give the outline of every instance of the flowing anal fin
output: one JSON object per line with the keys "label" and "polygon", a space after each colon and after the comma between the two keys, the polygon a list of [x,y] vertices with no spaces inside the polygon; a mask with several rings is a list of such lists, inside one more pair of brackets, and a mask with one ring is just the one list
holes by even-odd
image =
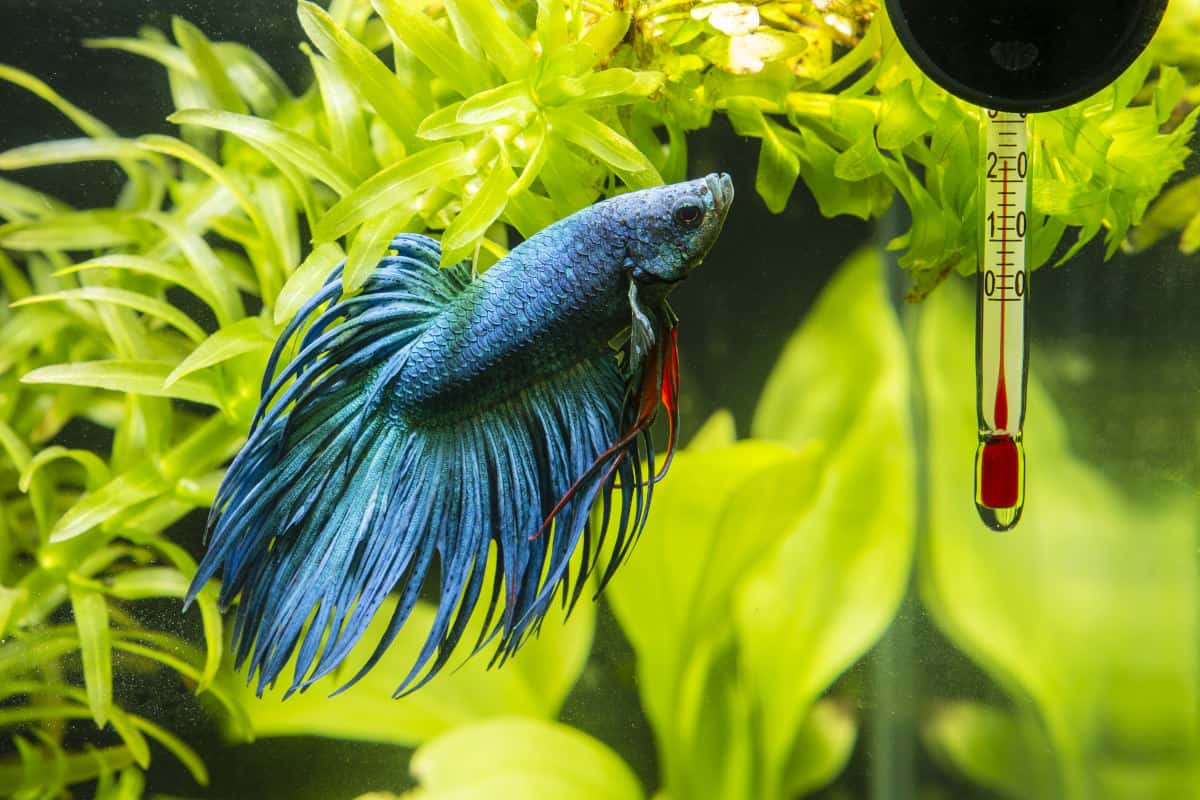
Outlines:
{"label": "flowing anal fin", "polygon": [[[629,292],[631,320],[625,371],[626,386],[620,438],[600,454],[584,473],[580,475],[547,516],[532,539],[542,537],[557,519],[562,509],[582,496],[595,496],[596,486],[604,488],[601,531],[606,529],[612,516],[612,491],[621,491],[621,507],[611,557],[600,582],[600,591],[607,584],[641,532],[648,514],[653,485],[665,476],[675,452],[678,430],[678,383],[677,318],[665,301],[657,313],[648,311],[641,302],[637,283],[632,281]],[[669,431],[667,454],[660,471],[654,472],[655,450],[650,433],[660,403],[667,410]],[[583,585],[579,582],[569,604],[576,603]],[[596,564],[585,559],[585,576]]]}

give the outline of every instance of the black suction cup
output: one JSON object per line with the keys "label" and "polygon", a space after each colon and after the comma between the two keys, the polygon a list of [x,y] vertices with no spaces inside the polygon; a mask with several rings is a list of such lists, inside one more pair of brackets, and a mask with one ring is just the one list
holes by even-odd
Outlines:
{"label": "black suction cup", "polygon": [[887,12],[905,49],[926,74],[948,91],[977,105],[1012,112],[1044,111],[1066,106],[1097,92],[1121,74],[1144,49],[1157,29],[1168,0],[886,0]]}

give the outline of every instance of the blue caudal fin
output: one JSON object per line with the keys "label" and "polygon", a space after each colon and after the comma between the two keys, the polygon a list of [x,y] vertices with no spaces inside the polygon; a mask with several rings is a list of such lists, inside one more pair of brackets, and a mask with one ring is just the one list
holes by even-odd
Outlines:
{"label": "blue caudal fin", "polygon": [[[573,604],[611,537],[605,581],[644,525],[654,478],[654,452],[647,429],[659,391],[674,419],[673,330],[660,343],[631,391],[615,359],[606,355],[577,365],[449,426],[413,430],[381,401],[408,356],[408,348],[443,306],[471,282],[467,264],[442,271],[437,243],[422,236],[399,235],[358,296],[342,298],[337,271],[283,333],[269,361],[261,404],[248,439],[225,477],[210,514],[211,541],[189,593],[189,603],[207,580],[222,572],[221,604],[240,598],[232,637],[237,666],[247,665],[260,695],[296,656],[288,693],[305,688],[343,663],[390,592],[400,597],[383,637],[347,686],[373,667],[405,624],[427,580],[435,572],[437,613],[422,649],[395,694],[417,689],[445,665],[481,598],[488,597],[487,619],[475,648],[498,638],[497,660],[506,659],[539,624],[558,589]],[[485,566],[493,547],[498,567],[495,581],[484,587]],[[599,503],[600,525],[592,526],[588,511]],[[573,576],[569,560],[577,548],[582,557]],[[285,352],[296,351],[279,372]]]}

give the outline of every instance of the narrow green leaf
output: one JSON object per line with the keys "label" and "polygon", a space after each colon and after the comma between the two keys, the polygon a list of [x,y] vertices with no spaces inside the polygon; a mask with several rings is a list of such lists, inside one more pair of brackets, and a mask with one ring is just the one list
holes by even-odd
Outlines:
{"label": "narrow green leaf", "polygon": [[273,333],[265,321],[258,317],[249,317],[241,320],[219,330],[200,343],[165,379],[164,385],[167,389],[181,379],[197,371],[210,367],[246,353],[269,348],[273,342]]}
{"label": "narrow green leaf", "polygon": [[243,97],[257,116],[264,118],[273,117],[280,106],[292,98],[287,85],[269,64],[253,50],[237,42],[214,43],[213,48],[236,90]]}
{"label": "narrow green leaf", "polygon": [[203,288],[198,296],[211,298],[211,304],[219,324],[223,326],[229,324],[242,315],[242,303],[235,288],[228,279],[224,266],[200,233],[190,228],[171,215],[159,213],[146,212],[142,216],[162,231],[170,242],[182,255],[192,267],[200,286],[196,286],[196,281],[187,280],[179,284],[193,291]]}
{"label": "narrow green leaf", "polygon": [[107,287],[90,286],[77,289],[67,290],[44,295],[36,295],[16,302],[12,306],[24,306],[38,303],[84,301],[96,303],[108,303],[132,309],[156,318],[172,326],[197,343],[204,341],[206,335],[203,330],[179,309],[162,300],[134,291]]}
{"label": "narrow green leaf", "polygon": [[75,624],[78,631],[85,683],[89,708],[98,727],[103,727],[107,722],[112,699],[112,654],[107,602],[101,593],[70,584],[69,591]]}
{"label": "narrow green leaf", "polygon": [[411,206],[419,193],[475,171],[462,145],[457,141],[433,146],[407,157],[375,175],[333,206],[322,219],[314,233],[314,241],[327,242],[345,234],[367,220],[398,206]]}
{"label": "narrow green leaf", "polygon": [[447,0],[446,6],[454,8],[457,18],[470,28],[472,36],[480,45],[490,61],[497,66],[507,80],[514,81],[526,76],[534,62],[533,54],[529,47],[509,26],[490,0]]}
{"label": "narrow green leaf", "polygon": [[49,195],[7,180],[0,178],[0,217],[8,219],[18,219],[26,217],[40,217],[45,215],[69,212],[71,208],[61,201]]}
{"label": "narrow green leaf", "polygon": [[531,187],[533,182],[538,176],[550,153],[550,139],[546,134],[546,127],[543,119],[539,117],[523,134],[527,141],[532,139],[533,143],[531,152],[516,182],[509,188],[508,193],[510,197],[523,193]]}
{"label": "narrow green leaf", "polygon": [[56,384],[92,387],[133,394],[173,398],[220,407],[219,393],[215,385],[201,376],[194,375],[179,379],[169,387],[165,386],[165,381],[175,365],[166,362],[119,360],[80,362],[42,367],[24,375],[21,380],[28,384]]}
{"label": "narrow green leaf", "polygon": [[187,592],[189,579],[174,567],[147,567],[119,572],[107,582],[106,592],[115,597],[126,600],[138,600],[163,597],[182,598]]}
{"label": "narrow green leaf", "polygon": [[24,71],[4,64],[0,64],[0,79],[24,88],[50,104],[62,113],[87,135],[100,138],[117,138],[117,135],[110,127],[65,99],[44,82]]}
{"label": "narrow green leaf", "polygon": [[173,17],[172,22],[172,30],[177,41],[193,65],[196,75],[210,96],[213,108],[218,108],[237,113],[246,113],[248,109],[229,78],[211,43],[198,28],[179,17]]}
{"label": "narrow green leaf", "polygon": [[756,174],[755,188],[772,213],[780,213],[786,207],[799,175],[800,167],[799,158],[780,139],[776,133],[772,123],[767,122],[765,126]]}
{"label": "narrow green leaf", "polygon": [[39,469],[56,460],[65,459],[73,460],[83,467],[87,475],[87,488],[93,488],[102,484],[110,478],[110,471],[106,462],[90,451],[78,449],[69,449],[56,445],[40,450],[29,462],[21,472],[18,486],[21,492],[28,492],[34,476]]}
{"label": "narrow green leaf", "polygon": [[138,239],[136,226],[131,215],[121,211],[105,209],[62,213],[43,219],[8,223],[0,227],[0,244],[13,250],[30,251],[50,251],[93,250],[132,244]]}
{"label": "narrow green leaf", "polygon": [[445,81],[464,97],[470,97],[488,88],[492,83],[486,65],[476,59],[451,36],[444,31],[425,13],[399,0],[372,0],[372,5],[396,37],[401,41],[436,75]]}
{"label": "narrow green leaf", "polygon": [[471,198],[465,202],[463,209],[447,227],[442,238],[442,265],[453,265],[471,254],[476,242],[499,217],[504,211],[510,187],[515,183],[515,176],[504,158],[500,157],[496,161],[491,171]]}
{"label": "narrow green leaf", "polygon": [[359,289],[385,253],[392,238],[410,224],[413,216],[406,208],[397,208],[366,221],[358,231],[350,248],[342,278],[344,291],[349,293]]}
{"label": "narrow green leaf", "polygon": [[135,763],[143,769],[148,768],[150,761],[150,754],[149,745],[145,738],[135,725],[131,716],[118,705],[114,704],[109,707],[109,721],[128,749]]}
{"label": "narrow green leaf", "polygon": [[320,92],[333,153],[355,173],[356,181],[374,173],[378,168],[370,144],[364,109],[349,83],[343,78],[342,73],[326,59],[314,53],[306,46],[302,48],[309,57]]}
{"label": "narrow green leaf", "polygon": [[272,122],[247,115],[211,110],[184,110],[172,114],[167,121],[182,125],[188,124],[212,128],[236,135],[259,148],[273,161],[283,160],[299,169],[304,175],[322,181],[340,195],[346,195],[356,182],[344,165],[326,149],[293,132],[279,127]]}
{"label": "narrow green leaf", "polygon": [[327,242],[316,247],[289,278],[281,290],[275,304],[274,313],[274,320],[277,325],[282,325],[291,320],[303,305],[317,293],[339,262],[344,260],[345,254],[336,243]]}
{"label": "narrow green leaf", "polygon": [[537,112],[537,106],[533,101],[528,81],[515,81],[480,93],[465,100],[459,107],[457,116],[459,122],[469,125],[477,125],[519,120],[522,115]]}
{"label": "narrow green leaf", "polygon": [[[251,221],[261,241],[274,243],[273,236],[254,203],[241,186],[226,173],[218,164],[191,145],[172,137],[156,135],[148,135],[138,138],[141,145],[147,149],[177,158],[198,169],[218,183],[231,194]],[[277,292],[280,283],[284,258],[278,251],[268,253],[268,263],[263,264],[261,259],[255,259],[260,296],[273,297]],[[154,214],[148,217],[164,228],[163,220],[167,215]],[[230,289],[228,280],[222,282],[226,289]]]}
{"label": "narrow green leaf", "polygon": [[132,140],[116,138],[75,138],[40,142],[11,149],[0,154],[0,169],[12,170],[49,165],[124,159],[146,159],[147,153]]}
{"label": "narrow green leaf", "polygon": [[187,288],[211,307],[216,308],[217,304],[208,287],[197,285],[192,275],[179,266],[161,260],[130,254],[116,254],[91,259],[78,263],[54,273],[55,277],[60,277],[94,269],[117,269],[152,276],[167,283]]}
{"label": "narrow green leaf", "polygon": [[317,48],[348,78],[352,76],[351,84],[375,110],[397,136],[411,145],[414,131],[424,115],[410,93],[391,71],[369,50],[346,32],[322,8],[307,0],[302,0],[299,6],[299,16],[302,27]]}
{"label": "narrow green leaf", "polygon": [[207,786],[209,781],[208,773],[203,761],[198,754],[178,737],[154,723],[140,716],[132,716],[135,725],[173,754],[187,769],[195,781],[202,786]]}
{"label": "narrow green leaf", "polygon": [[444,107],[428,115],[421,123],[416,134],[422,139],[433,141],[461,137],[487,130],[493,127],[491,122],[476,123],[465,123],[459,120],[459,112],[466,101],[461,101]]}
{"label": "narrow green leaf", "polygon": [[632,19],[629,11],[617,10],[611,13],[604,14],[588,30],[582,41],[594,54],[591,66],[599,64],[607,60],[613,51],[623,41]]}
{"label": "narrow green leaf", "polygon": [[547,110],[546,117],[551,130],[566,140],[582,148],[616,169],[627,171],[657,173],[650,161],[630,141],[587,113],[565,108]]}
{"label": "narrow green leaf", "polygon": [[195,79],[197,75],[191,60],[181,49],[165,42],[142,38],[112,37],[84,39],[83,44],[89,48],[117,50],[141,56],[153,60],[170,70],[174,70]]}
{"label": "narrow green leaf", "polygon": [[568,36],[566,13],[567,4],[558,0],[538,0],[538,8],[536,20],[536,30],[539,44],[543,53],[553,53],[568,44]]}

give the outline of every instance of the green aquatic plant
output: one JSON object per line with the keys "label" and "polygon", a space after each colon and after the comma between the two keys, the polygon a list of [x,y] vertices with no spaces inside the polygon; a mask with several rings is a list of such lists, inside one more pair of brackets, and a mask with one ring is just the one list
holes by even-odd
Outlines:
{"label": "green aquatic plant", "polygon": [[[196,566],[170,536],[170,526],[211,502],[226,462],[244,440],[269,343],[336,263],[346,257],[345,283],[355,289],[399,229],[440,235],[448,262],[469,255],[481,271],[506,251],[511,229],[524,237],[609,192],[681,178],[688,170],[687,135],[722,115],[760,147],[756,187],[770,209],[780,211],[801,179],[827,215],[879,216],[898,196],[911,212],[912,229],[895,243],[920,295],[951,270],[973,271],[977,149],[975,111],[944,94],[907,60],[876,3],[557,2],[334,0],[328,7],[299,3],[314,81],[296,95],[259,55],[238,43],[214,42],[180,19],[171,30],[90,42],[155,60],[166,69],[179,135],[125,138],[32,75],[0,65],[0,78],[44,98],[80,129],[80,138],[31,143],[0,153],[2,171],[100,160],[117,164],[126,182],[110,207],[82,209],[0,177],[0,609],[0,691],[7,700],[0,716],[18,756],[0,758],[0,793],[35,796],[94,779],[101,797],[135,795],[154,739],[172,750],[203,783],[205,766],[185,742],[123,704],[114,668],[183,683],[223,706],[234,735],[247,736],[255,714],[262,730],[281,730],[288,721],[251,708],[220,669],[222,630],[211,595],[199,598],[204,650],[153,623],[154,598],[178,599]],[[869,619],[823,629],[824,662],[805,664],[809,678],[786,689],[794,705],[783,719],[768,695],[783,686],[761,655],[762,642],[801,621],[781,614],[752,619],[735,604],[709,640],[680,639],[672,646],[698,648],[695,662],[654,655],[654,634],[623,613],[654,690],[644,698],[664,754],[666,784],[682,798],[690,791],[680,766],[715,745],[710,721],[668,720],[663,704],[709,685],[727,693],[726,714],[755,716],[744,757],[765,759],[765,771],[732,770],[711,778],[763,791],[814,786],[837,771],[853,739],[853,719],[815,698],[867,646],[893,612],[909,547],[906,534],[886,538],[900,565],[878,581]],[[1078,228],[1077,247],[1105,230],[1110,250],[1120,243],[1185,155],[1195,115],[1195,74],[1184,47],[1162,47],[1094,99],[1038,120],[1033,261],[1046,262],[1067,230]],[[839,395],[845,404],[810,409],[810,422],[786,416],[769,390],[754,431],[790,446],[821,437],[827,451],[777,456],[816,484],[810,510],[790,509],[810,527],[725,590],[782,609],[788,600],[780,581],[812,559],[832,557],[853,565],[870,540],[836,536],[847,524],[837,505],[861,456],[854,419],[894,427],[890,403],[904,382],[890,372],[876,391]],[[574,674],[567,668],[547,695],[522,705],[450,713],[444,705],[406,730],[409,745],[498,714],[552,717]],[[821,352],[840,313],[833,309],[808,333],[804,351]],[[105,730],[111,744],[83,749],[70,745],[89,724]],[[795,763],[805,741],[825,758]],[[797,354],[789,363],[799,377],[814,367]],[[627,587],[614,593],[616,607],[635,602]],[[575,665],[590,633],[568,647]]]}

